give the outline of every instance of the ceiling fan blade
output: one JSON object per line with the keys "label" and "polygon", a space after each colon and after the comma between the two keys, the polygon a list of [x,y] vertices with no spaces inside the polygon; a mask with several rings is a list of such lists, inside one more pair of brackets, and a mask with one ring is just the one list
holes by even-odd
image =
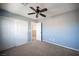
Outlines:
{"label": "ceiling fan blade", "polygon": [[36,10],[32,7],[30,7],[30,8],[36,12]]}
{"label": "ceiling fan blade", "polygon": [[38,18],[38,12],[36,15],[36,18]]}
{"label": "ceiling fan blade", "polygon": [[45,17],[47,16],[41,13],[40,14],[41,16]]}
{"label": "ceiling fan blade", "polygon": [[39,11],[41,12],[47,11],[47,8],[45,8],[41,10]]}
{"label": "ceiling fan blade", "polygon": [[28,13],[28,15],[31,15],[36,13]]}

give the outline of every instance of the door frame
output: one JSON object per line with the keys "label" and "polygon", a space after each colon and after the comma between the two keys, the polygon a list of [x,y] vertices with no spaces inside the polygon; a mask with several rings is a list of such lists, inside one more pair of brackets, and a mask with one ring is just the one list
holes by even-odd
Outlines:
{"label": "door frame", "polygon": [[[41,29],[40,36],[41,34],[41,39],[38,41],[42,41],[42,23],[40,22],[33,22],[29,23],[31,24],[31,43],[32,41],[32,23],[41,23],[41,28],[40,31]],[[37,37],[37,34],[36,35]]]}

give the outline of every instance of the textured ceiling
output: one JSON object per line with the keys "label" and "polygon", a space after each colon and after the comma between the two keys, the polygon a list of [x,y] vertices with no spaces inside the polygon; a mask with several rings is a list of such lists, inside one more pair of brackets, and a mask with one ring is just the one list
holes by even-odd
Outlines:
{"label": "textured ceiling", "polygon": [[[64,3],[30,3],[26,4],[18,3],[5,3],[7,4],[2,4],[2,7],[0,7],[1,8],[13,13],[19,14],[26,17],[36,20],[45,19],[51,18],[56,15],[70,11],[74,10],[78,8],[78,4]],[[45,12],[42,13],[44,14],[48,17],[45,18],[41,16],[40,15],[37,19],[35,16],[36,15],[28,15],[26,14],[34,11],[32,10],[28,7],[32,7],[31,6],[35,8],[37,7],[35,6],[40,6],[40,9],[46,8],[49,10]]]}

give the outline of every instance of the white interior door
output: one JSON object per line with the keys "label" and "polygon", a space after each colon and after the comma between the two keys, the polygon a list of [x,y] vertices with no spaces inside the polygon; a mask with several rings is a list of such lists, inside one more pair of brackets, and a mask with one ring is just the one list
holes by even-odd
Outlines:
{"label": "white interior door", "polygon": [[41,23],[39,22],[40,23],[36,23],[36,40],[42,41],[41,40]]}

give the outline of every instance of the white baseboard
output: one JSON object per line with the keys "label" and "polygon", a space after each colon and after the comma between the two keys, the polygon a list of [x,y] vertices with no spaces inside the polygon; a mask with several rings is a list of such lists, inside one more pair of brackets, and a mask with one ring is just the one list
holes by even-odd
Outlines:
{"label": "white baseboard", "polygon": [[[52,44],[63,47],[69,49],[79,52],[79,50],[74,48],[69,47],[62,45],[58,44],[53,42],[53,43],[50,44]],[[44,40],[45,42],[49,43],[51,42],[49,42]]]}

